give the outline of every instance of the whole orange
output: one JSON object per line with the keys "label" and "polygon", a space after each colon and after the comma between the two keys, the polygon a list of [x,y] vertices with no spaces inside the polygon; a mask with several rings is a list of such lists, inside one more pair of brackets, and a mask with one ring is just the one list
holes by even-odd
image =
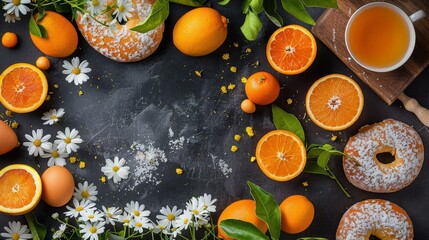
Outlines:
{"label": "whole orange", "polygon": [[256,216],[256,201],[248,199],[239,200],[228,205],[223,211],[219,217],[217,224],[218,228],[218,237],[228,240],[232,240],[232,238],[227,237],[226,233],[221,229],[220,225],[221,221],[228,219],[235,219],[245,221],[251,223],[264,233],[268,230],[267,225],[261,220]]}
{"label": "whole orange", "polygon": [[7,32],[5,33],[4,33],[1,40],[2,40],[2,44],[3,46],[8,48],[12,48],[16,46],[18,42],[18,38],[16,34],[12,32]]}
{"label": "whole orange", "polygon": [[280,204],[281,218],[281,227],[282,231],[292,234],[300,233],[309,227],[312,222],[314,218],[315,211],[314,206],[310,200],[306,197],[302,195],[293,195],[288,197]]}
{"label": "whole orange", "polygon": [[[47,34],[47,38],[38,37],[30,33],[30,37],[35,45],[40,51],[49,56],[55,57],[62,58],[66,57],[70,55],[76,50],[78,43],[78,36],[76,30],[70,21],[63,16],[55,12],[51,11],[46,11],[46,14],[38,24],[44,27]],[[35,14],[35,19],[37,19],[38,14]]]}
{"label": "whole orange", "polygon": [[266,105],[270,104],[276,100],[279,95],[280,91],[280,85],[277,79],[271,74],[267,72],[257,72],[250,76],[247,81],[245,87],[245,92],[249,100],[256,104],[261,105]]}
{"label": "whole orange", "polygon": [[227,19],[216,10],[208,7],[200,7],[192,10],[183,15],[176,23],[173,30],[173,44],[183,53],[190,56],[204,56],[214,51],[222,45],[226,38],[227,34]]}
{"label": "whole orange", "polygon": [[256,110],[256,106],[253,102],[248,99],[246,99],[242,101],[241,105],[240,105],[242,110],[246,113],[249,113],[250,114],[255,112]]}

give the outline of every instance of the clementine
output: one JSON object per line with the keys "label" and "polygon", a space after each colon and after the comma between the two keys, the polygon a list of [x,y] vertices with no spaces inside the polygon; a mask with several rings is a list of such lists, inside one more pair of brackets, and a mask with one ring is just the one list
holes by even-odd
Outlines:
{"label": "clementine", "polygon": [[293,133],[285,130],[274,130],[264,135],[259,141],[256,148],[256,159],[259,167],[266,176],[277,181],[287,181],[292,179],[299,175],[304,169],[306,162],[306,148],[300,138]]}
{"label": "clementine", "polygon": [[276,100],[279,95],[280,91],[280,85],[277,79],[271,74],[267,72],[257,72],[250,76],[247,80],[245,86],[245,92],[249,100],[254,103],[260,105],[266,105],[270,104]]}
{"label": "clementine", "polygon": [[241,105],[241,109],[246,113],[254,113],[256,110],[256,106],[253,102],[248,99],[246,99],[242,101]]}
{"label": "clementine", "polygon": [[226,234],[221,228],[220,225],[221,221],[228,219],[235,219],[240,220],[251,223],[264,233],[266,232],[268,228],[265,222],[259,219],[256,215],[256,201],[248,199],[243,200],[239,200],[230,204],[225,208],[219,217],[217,224],[218,228],[218,237],[227,240],[232,240],[232,238],[229,238]]}
{"label": "clementine", "polygon": [[317,45],[314,36],[304,27],[297,25],[289,25],[278,29],[271,35],[266,48],[266,55],[269,63],[275,70],[281,73],[291,75],[298,74],[308,69],[315,59],[317,51]]}
{"label": "clementine", "polygon": [[183,15],[176,23],[173,30],[173,44],[183,53],[190,56],[204,56],[214,51],[222,45],[226,38],[227,34],[227,19],[216,10],[208,7],[200,7],[192,10]]}
{"label": "clementine", "polygon": [[49,69],[50,65],[50,61],[47,57],[43,56],[40,56],[36,61],[36,65],[39,69],[44,70],[45,70]]}
{"label": "clementine", "polygon": [[7,32],[5,33],[4,33],[1,40],[2,40],[2,44],[3,46],[8,48],[12,48],[16,46],[18,42],[18,38],[16,34],[12,32]]}
{"label": "clementine", "polygon": [[306,197],[302,195],[293,195],[288,197],[280,204],[281,218],[281,227],[282,231],[292,234],[300,233],[306,229],[310,226],[314,218],[315,211],[314,206],[310,200]]}
{"label": "clementine", "polygon": [[306,107],[307,113],[312,121],[321,128],[332,131],[338,131],[346,129],[356,122],[362,112],[364,104],[364,97],[362,91],[357,83],[347,76],[340,74],[332,74],[321,78],[312,85],[308,91],[306,97]]}
{"label": "clementine", "polygon": [[[44,27],[47,34],[47,38],[38,37],[30,33],[30,36],[34,44],[40,51],[49,56],[55,57],[62,58],[66,57],[70,55],[76,50],[78,43],[78,37],[77,32],[69,20],[60,14],[52,11],[46,11],[46,15],[37,23]],[[37,19],[38,13],[33,16]]]}
{"label": "clementine", "polygon": [[19,215],[27,213],[34,209],[37,205],[41,198],[42,188],[41,178],[35,169],[27,165],[21,164],[12,164],[0,170],[0,212],[13,215]]}

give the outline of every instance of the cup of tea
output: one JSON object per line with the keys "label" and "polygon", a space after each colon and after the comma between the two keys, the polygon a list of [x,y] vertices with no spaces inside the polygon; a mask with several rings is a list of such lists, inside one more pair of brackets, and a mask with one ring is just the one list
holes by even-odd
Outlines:
{"label": "cup of tea", "polygon": [[352,58],[362,67],[375,72],[386,72],[395,70],[404,64],[410,57],[414,49],[416,40],[416,36],[413,22],[425,17],[425,12],[420,10],[409,16],[403,10],[392,4],[384,2],[374,2],[365,5],[356,10],[350,18],[346,26],[345,33],[345,41],[347,49]]}

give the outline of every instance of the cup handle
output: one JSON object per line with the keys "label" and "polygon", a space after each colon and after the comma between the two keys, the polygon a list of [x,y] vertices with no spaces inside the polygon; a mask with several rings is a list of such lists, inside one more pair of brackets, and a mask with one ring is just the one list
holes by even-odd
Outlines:
{"label": "cup handle", "polygon": [[418,10],[418,11],[409,16],[409,18],[410,18],[412,22],[415,22],[425,17],[426,15],[426,13],[422,10]]}

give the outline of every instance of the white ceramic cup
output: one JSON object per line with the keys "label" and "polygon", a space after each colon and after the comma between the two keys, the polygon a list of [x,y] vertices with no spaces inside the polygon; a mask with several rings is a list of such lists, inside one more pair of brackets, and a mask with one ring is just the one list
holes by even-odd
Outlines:
{"label": "white ceramic cup", "polygon": [[[402,10],[396,6],[392,4],[384,2],[374,2],[365,5],[356,10],[350,18],[346,26],[345,33],[345,41],[347,49],[351,57],[361,66],[366,69],[376,72],[387,72],[392,71],[398,68],[404,64],[409,58],[414,50],[416,39],[415,29],[412,23],[426,16],[425,12],[423,10],[419,10],[411,15],[409,16]],[[370,66],[361,62],[353,53],[350,47],[349,39],[349,35],[350,27],[357,16],[368,9],[372,8],[375,7],[385,7],[395,11],[398,15],[402,17],[406,24],[408,29],[409,35],[409,42],[407,50],[400,60],[393,64],[389,66],[384,67],[380,67]]]}

